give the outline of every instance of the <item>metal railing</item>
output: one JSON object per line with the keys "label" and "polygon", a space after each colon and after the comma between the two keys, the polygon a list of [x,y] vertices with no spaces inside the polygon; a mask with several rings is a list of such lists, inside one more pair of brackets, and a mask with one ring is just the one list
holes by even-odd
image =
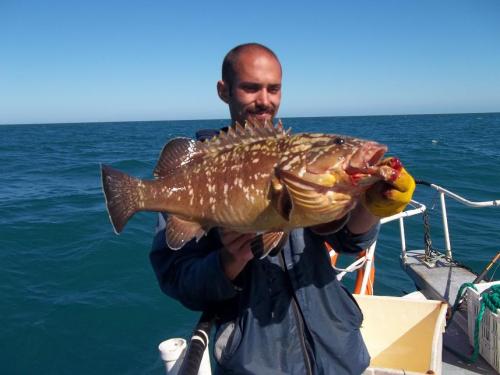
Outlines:
{"label": "metal railing", "polygon": [[437,185],[423,181],[418,181],[419,183],[430,187],[435,190],[439,192],[440,203],[441,207],[442,218],[445,244],[446,256],[452,260],[452,254],[450,238],[448,226],[447,211],[446,207],[445,196],[447,196],[460,203],[466,206],[474,208],[480,208],[489,207],[500,206],[500,200],[496,200],[488,201],[477,202],[471,201],[438,185]]}
{"label": "metal railing", "polygon": [[[469,200],[440,186],[422,181],[417,181],[417,183],[427,186],[435,190],[439,193],[441,213],[443,226],[443,232],[445,245],[446,257],[451,260],[452,256],[451,244],[448,223],[446,204],[445,197],[448,197],[466,206],[474,208],[496,207],[500,206],[500,200],[485,201],[477,202]],[[426,206],[418,201],[412,200],[409,206],[412,208],[395,215],[381,219],[381,224],[385,224],[397,220],[399,221],[401,249],[401,255],[403,262],[406,262],[407,257],[406,238],[404,220],[409,217],[422,214],[427,210]],[[345,268],[335,268],[338,272],[337,277],[340,281],[347,273],[358,269],[364,266],[365,268],[360,294],[366,294],[367,287],[370,277],[376,246],[376,242],[367,249],[365,256],[355,260],[352,264]]]}

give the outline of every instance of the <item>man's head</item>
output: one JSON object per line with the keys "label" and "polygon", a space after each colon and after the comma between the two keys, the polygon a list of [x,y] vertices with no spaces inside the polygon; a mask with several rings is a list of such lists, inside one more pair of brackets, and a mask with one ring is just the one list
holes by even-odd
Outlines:
{"label": "man's head", "polygon": [[275,54],[268,47],[255,43],[250,43],[234,47],[225,57],[222,67],[222,80],[218,81],[217,86],[219,97],[228,104],[232,120],[242,123],[246,121],[269,121],[273,120],[278,110],[281,99],[281,84],[282,74],[281,65]]}

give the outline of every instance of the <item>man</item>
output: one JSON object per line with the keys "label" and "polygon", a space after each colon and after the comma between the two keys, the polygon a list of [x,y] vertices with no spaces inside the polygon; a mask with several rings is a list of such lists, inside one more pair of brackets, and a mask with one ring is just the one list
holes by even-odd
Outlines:
{"label": "man", "polygon": [[[327,240],[339,252],[358,252],[372,244],[378,233],[379,216],[387,216],[403,209],[411,197],[414,187],[413,179],[403,170],[392,186],[381,184],[367,193],[367,199],[353,210],[350,217],[340,230],[338,222],[314,228],[301,228],[292,231],[279,254],[259,260],[253,254],[251,245],[254,235],[234,233],[213,229],[197,243],[193,240],[176,253],[165,247],[164,220],[161,220],[153,245],[151,260],[162,290],[192,310],[215,310],[218,316],[214,349],[218,373],[247,374],[361,374],[369,363],[369,357],[359,330],[363,317],[354,299],[337,280],[323,243]],[[282,69],[278,59],[270,49],[259,44],[252,43],[239,46],[230,51],[223,61],[222,80],[216,85],[220,98],[228,104],[233,122],[273,120],[280,106]]]}

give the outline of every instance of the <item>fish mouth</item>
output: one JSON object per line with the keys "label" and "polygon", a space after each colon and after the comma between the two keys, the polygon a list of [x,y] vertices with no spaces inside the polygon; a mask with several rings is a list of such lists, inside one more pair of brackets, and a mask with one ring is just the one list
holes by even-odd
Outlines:
{"label": "fish mouth", "polygon": [[372,175],[377,173],[378,169],[378,165],[387,151],[387,146],[374,142],[367,142],[357,151],[346,162],[345,172],[350,176],[360,178],[366,175]]}

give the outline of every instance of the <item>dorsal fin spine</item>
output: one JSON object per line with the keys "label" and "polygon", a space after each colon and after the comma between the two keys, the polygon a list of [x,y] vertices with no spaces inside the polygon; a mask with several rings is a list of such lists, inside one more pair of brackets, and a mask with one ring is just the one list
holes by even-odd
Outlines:
{"label": "dorsal fin spine", "polygon": [[285,131],[280,120],[276,126],[271,122],[267,121],[264,123],[251,122],[247,121],[244,126],[237,122],[226,131],[221,131],[220,133],[209,140],[203,142],[199,142],[199,148],[210,153],[223,149],[229,149],[237,144],[247,144],[266,139],[267,138],[279,138],[289,136],[289,130]]}

